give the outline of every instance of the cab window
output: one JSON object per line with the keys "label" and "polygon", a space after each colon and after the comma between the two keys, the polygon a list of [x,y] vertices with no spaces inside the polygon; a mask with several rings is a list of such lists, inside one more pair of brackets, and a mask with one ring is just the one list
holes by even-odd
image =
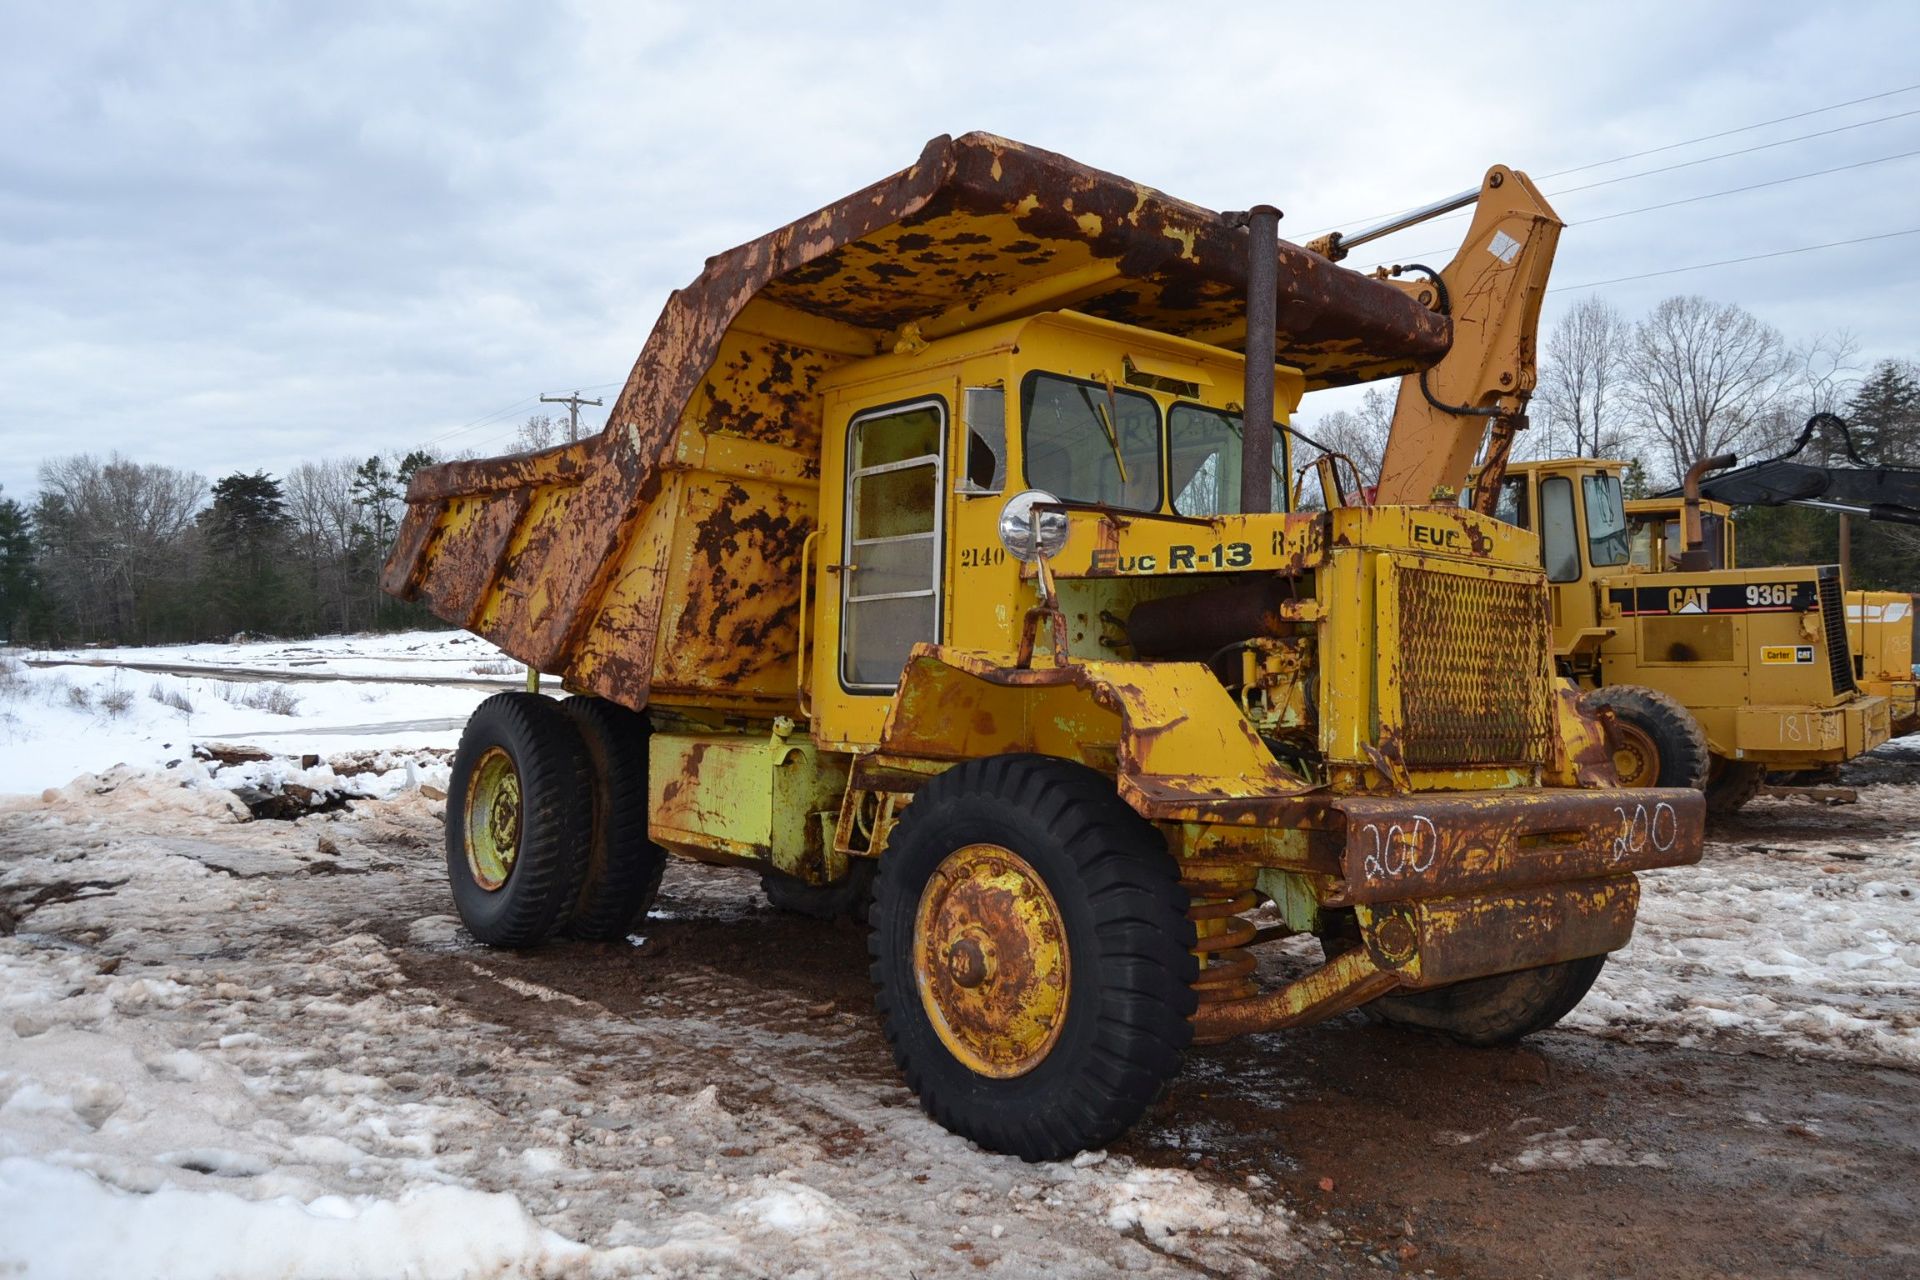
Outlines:
{"label": "cab window", "polygon": [[1602,474],[1583,476],[1582,484],[1586,513],[1589,562],[1596,567],[1624,565],[1629,561],[1630,542],[1621,483],[1617,477]]}
{"label": "cab window", "polygon": [[[1188,403],[1176,403],[1168,413],[1169,475],[1174,511],[1191,517],[1240,513],[1241,505],[1242,419],[1239,415]],[[1276,426],[1271,467],[1270,510],[1277,512],[1288,510],[1287,457],[1284,431]]]}
{"label": "cab window", "polygon": [[1028,374],[1020,387],[1025,482],[1065,500],[1139,511],[1157,511],[1161,505],[1161,425],[1158,405],[1150,396],[1090,381],[1037,372]]}
{"label": "cab window", "polygon": [[1571,480],[1563,475],[1542,479],[1539,488],[1541,522],[1542,558],[1549,582],[1566,582],[1578,580],[1581,571],[1576,510]]}

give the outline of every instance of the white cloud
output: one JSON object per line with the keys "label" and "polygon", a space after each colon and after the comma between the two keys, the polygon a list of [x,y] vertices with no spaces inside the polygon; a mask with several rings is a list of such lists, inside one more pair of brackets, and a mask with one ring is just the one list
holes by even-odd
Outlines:
{"label": "white cloud", "polygon": [[[623,379],[664,297],[716,253],[903,166],[930,135],[984,127],[1219,207],[1278,202],[1295,237],[1468,186],[1494,160],[1544,172],[1908,83],[1920,13],[1898,4],[1736,4],[1244,6],[1237,12],[1143,4],[860,6],[604,4],[536,9],[507,5],[381,6],[9,6],[0,40],[13,53],[0,95],[9,126],[0,142],[0,484],[20,495],[45,454],[114,449],[211,474],[422,442],[533,395]],[[1914,225],[1915,159],[1737,197],[1568,230],[1555,279],[1567,285]],[[1630,313],[1681,290],[1737,300],[1794,335],[1848,326],[1877,354],[1913,354],[1910,308],[1920,237],[1609,288]],[[1920,116],[1563,197],[1570,219],[1920,147]],[[1645,167],[1920,106],[1914,93],[1643,161]],[[498,448],[523,413],[446,438],[447,446]],[[1447,244],[1443,228],[1414,233],[1401,251]],[[1625,164],[1564,180],[1572,185],[1636,168]]]}

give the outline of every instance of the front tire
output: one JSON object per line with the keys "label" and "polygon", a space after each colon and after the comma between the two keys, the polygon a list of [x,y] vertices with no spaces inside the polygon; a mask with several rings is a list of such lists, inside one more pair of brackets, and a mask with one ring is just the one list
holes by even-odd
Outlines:
{"label": "front tire", "polygon": [[1764,767],[1758,763],[1714,757],[1704,789],[1708,815],[1717,818],[1731,817],[1758,794],[1765,779]]}
{"label": "front tire", "polygon": [[480,704],[469,720],[453,759],[446,812],[446,860],[456,912],[470,933],[483,944],[505,948],[527,948],[546,940],[560,925],[577,898],[591,826],[590,767],[586,749],[573,722],[552,700],[522,691],[496,694]]}
{"label": "front tire", "polygon": [[936,1122],[988,1149],[1035,1161],[1066,1157],[1117,1138],[1162,1094],[1191,1042],[1197,970],[1186,894],[1160,834],[1119,800],[1110,780],[1080,764],[1021,753],[966,762],[929,781],[908,806],[879,861],[869,942],[879,1010],[897,1065]]}
{"label": "front tire", "polygon": [[1705,734],[1690,712],[1672,696],[1640,685],[1605,686],[1586,695],[1589,706],[1612,708],[1615,716],[1613,756],[1621,787],[1687,787],[1704,791],[1712,762]]}

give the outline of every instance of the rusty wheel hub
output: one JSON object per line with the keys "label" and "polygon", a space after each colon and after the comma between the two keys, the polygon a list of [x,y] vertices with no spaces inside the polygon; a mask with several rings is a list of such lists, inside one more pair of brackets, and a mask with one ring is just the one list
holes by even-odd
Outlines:
{"label": "rusty wheel hub", "polygon": [[1063,1027],[1070,990],[1070,961],[1063,916],[1039,872],[1017,855],[999,845],[975,844],[953,851],[937,867],[922,892],[914,924],[913,959],[916,984],[929,1020],[947,1049],[974,1073],[995,1078],[1013,1078],[1034,1069],[1051,1051]]}
{"label": "rusty wheel hub", "polygon": [[498,747],[489,748],[473,768],[464,799],[465,850],[473,881],[485,891],[497,891],[507,881],[516,860],[521,828],[522,800],[518,772],[508,752]]}
{"label": "rusty wheel hub", "polygon": [[1613,724],[1614,740],[1613,761],[1622,787],[1650,787],[1656,785],[1660,771],[1659,750],[1650,735],[1640,728],[1622,719],[1616,719]]}

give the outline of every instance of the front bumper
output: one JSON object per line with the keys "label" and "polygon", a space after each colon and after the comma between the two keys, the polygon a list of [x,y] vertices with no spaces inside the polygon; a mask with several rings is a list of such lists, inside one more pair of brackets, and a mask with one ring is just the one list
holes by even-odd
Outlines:
{"label": "front bumper", "polygon": [[1704,796],[1690,788],[1636,790],[1505,792],[1347,799],[1335,804],[1347,819],[1342,861],[1349,899],[1354,903],[1363,941],[1378,968],[1395,974],[1402,989],[1420,989],[1609,952],[1625,945],[1631,935],[1638,899],[1637,871],[1697,862],[1703,854]]}
{"label": "front bumper", "polygon": [[1887,697],[1865,695],[1833,708],[1810,709],[1803,707],[1759,706],[1738,708],[1734,714],[1734,758],[1763,764],[1770,768],[1788,768],[1817,763],[1839,763],[1869,751],[1887,741],[1891,735],[1892,705]]}

